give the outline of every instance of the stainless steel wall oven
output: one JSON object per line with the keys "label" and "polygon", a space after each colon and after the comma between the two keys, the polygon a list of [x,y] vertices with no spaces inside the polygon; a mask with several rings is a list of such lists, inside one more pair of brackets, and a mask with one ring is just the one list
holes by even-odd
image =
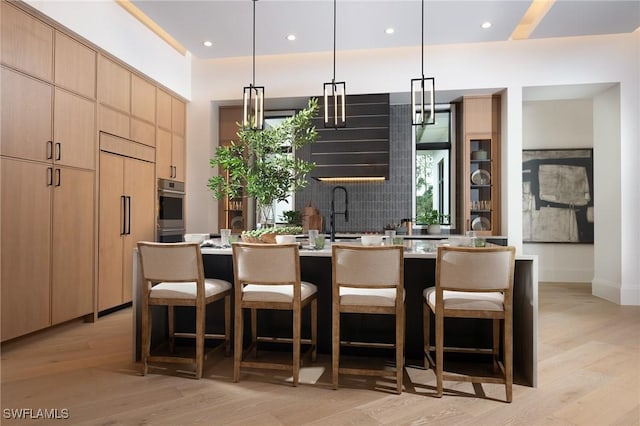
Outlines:
{"label": "stainless steel wall oven", "polygon": [[178,242],[182,241],[185,230],[184,217],[184,199],[185,195],[184,188],[184,183],[165,179],[158,179],[158,209],[157,228],[158,226],[157,238],[158,242]]}

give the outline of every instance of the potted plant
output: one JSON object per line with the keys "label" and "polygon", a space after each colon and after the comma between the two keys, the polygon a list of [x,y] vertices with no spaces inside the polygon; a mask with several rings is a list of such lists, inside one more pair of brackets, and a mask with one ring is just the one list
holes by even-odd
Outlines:
{"label": "potted plant", "polygon": [[441,234],[441,222],[445,219],[445,215],[441,215],[437,210],[433,209],[418,217],[418,223],[421,224],[428,225],[427,232],[429,234]]}
{"label": "potted plant", "polygon": [[295,157],[282,147],[291,146],[294,150],[315,141],[318,135],[312,121],[318,109],[317,99],[313,98],[309,100],[308,106],[282,121],[280,125],[266,128],[261,131],[243,129],[238,123],[237,141],[232,141],[229,145],[219,146],[209,164],[215,169],[221,168],[226,172],[210,178],[207,185],[216,199],[242,196],[243,192],[248,196],[255,199],[260,223],[264,226],[273,223],[273,202],[285,200],[290,193],[302,189],[307,183],[307,175],[316,165]]}
{"label": "potted plant", "polygon": [[300,211],[294,210],[290,210],[288,211],[283,211],[282,215],[282,219],[286,224],[291,225],[301,225],[302,223],[302,215]]}

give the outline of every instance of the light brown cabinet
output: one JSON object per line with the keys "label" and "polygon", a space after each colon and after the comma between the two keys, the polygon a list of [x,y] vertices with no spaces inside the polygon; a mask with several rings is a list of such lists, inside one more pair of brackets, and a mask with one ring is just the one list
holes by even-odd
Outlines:
{"label": "light brown cabinet", "polygon": [[1,130],[2,142],[0,146],[2,155],[39,161],[48,161],[52,158],[53,146],[52,129],[53,113],[52,109],[54,92],[53,87],[49,84],[6,68],[1,68],[1,81],[2,95],[0,99],[2,123]]}
{"label": "light brown cabinet", "polygon": [[51,186],[52,172],[51,167],[45,164],[6,158],[1,158],[2,189],[1,244],[2,253],[1,274],[2,341],[26,334],[46,327],[51,324],[50,285],[51,234]]}
{"label": "light brown cabinet", "polygon": [[98,101],[103,104],[122,112],[129,114],[130,110],[131,82],[131,73],[125,68],[102,55],[98,55],[98,82],[97,87]]}
{"label": "light brown cabinet", "polygon": [[2,158],[2,341],[6,340],[68,320],[89,314],[93,312],[94,200],[94,172],[16,159]]}
{"label": "light brown cabinet", "polygon": [[155,234],[155,190],[154,167],[153,163],[104,152],[100,152],[99,249],[98,288],[98,309],[102,311],[131,301],[132,255],[136,242],[142,240],[153,241]]}
{"label": "light brown cabinet", "polygon": [[1,22],[0,55],[3,63],[48,82],[53,81],[53,51],[54,30],[49,26],[5,1],[0,3],[1,11]]}
{"label": "light brown cabinet", "polygon": [[157,134],[156,171],[158,178],[171,179],[181,181],[185,181],[185,104],[180,100],[172,96],[161,90],[157,91],[157,113],[158,125]]}
{"label": "light brown cabinet", "polygon": [[2,155],[39,161],[54,162],[59,164],[91,169],[95,169],[95,102],[60,89],[33,78],[2,67]]}
{"label": "light brown cabinet", "polygon": [[37,19],[9,2],[2,2],[2,67],[1,71],[2,157],[2,313],[2,340],[11,339],[71,319],[94,314],[95,271],[95,183],[96,127],[95,76],[96,52]]}
{"label": "light brown cabinet", "polygon": [[464,231],[472,230],[481,235],[500,235],[500,147],[499,141],[500,127],[500,97],[496,95],[464,97],[462,102],[464,138],[462,146],[462,202]]}
{"label": "light brown cabinet", "polygon": [[55,36],[54,82],[58,86],[74,92],[90,99],[95,100],[96,96],[96,52],[92,50],[75,40],[66,35],[56,31]]}

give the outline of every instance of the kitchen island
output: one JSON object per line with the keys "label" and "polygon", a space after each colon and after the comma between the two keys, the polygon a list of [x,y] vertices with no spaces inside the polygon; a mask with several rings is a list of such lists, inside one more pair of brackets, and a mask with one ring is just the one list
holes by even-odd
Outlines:
{"label": "kitchen island", "polygon": [[[516,255],[513,309],[514,379],[516,383],[535,387],[537,382],[538,276],[537,256]],[[408,363],[422,363],[423,328],[422,323],[423,289],[434,285],[435,269],[435,242],[426,240],[405,241],[404,283],[406,294],[406,317],[405,352]],[[323,250],[300,248],[301,280],[312,282],[318,286],[318,352],[331,354],[331,247],[329,241]],[[382,316],[374,321],[367,317],[352,314],[343,318],[343,333],[354,338],[373,338],[392,340],[394,331],[393,319]],[[451,337],[458,340],[448,340],[450,345],[490,345],[490,322],[448,319],[445,326],[457,329]],[[233,266],[230,248],[202,248],[205,277],[218,278],[233,282]],[[271,332],[284,335],[290,332],[290,318],[285,311],[265,312],[259,316],[260,327],[266,327]],[[140,282],[136,258],[134,265],[134,356],[139,359],[140,342],[138,337],[140,328],[139,299]],[[207,327],[211,330],[221,330],[223,322],[222,307],[214,305],[207,310]],[[176,309],[177,329],[186,328],[193,324],[194,316],[189,308]],[[162,323],[166,321],[164,313],[158,311],[154,316],[154,333],[154,339],[162,338]],[[308,326],[308,312],[303,313],[303,336]]]}

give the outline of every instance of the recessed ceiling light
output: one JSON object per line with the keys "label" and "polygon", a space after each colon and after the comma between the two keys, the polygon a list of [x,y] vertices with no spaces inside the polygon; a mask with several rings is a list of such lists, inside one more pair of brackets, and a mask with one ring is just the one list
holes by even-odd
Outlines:
{"label": "recessed ceiling light", "polygon": [[294,34],[290,34],[287,36],[287,40],[292,41],[296,40],[296,36]]}
{"label": "recessed ceiling light", "polygon": [[386,34],[393,34],[395,32],[394,28],[387,28],[385,31]]}
{"label": "recessed ceiling light", "polygon": [[484,29],[487,29],[491,27],[492,25],[492,23],[487,21],[487,22],[482,23],[481,27]]}
{"label": "recessed ceiling light", "polygon": [[214,44],[210,41],[204,41],[203,44],[206,47],[210,47]]}

